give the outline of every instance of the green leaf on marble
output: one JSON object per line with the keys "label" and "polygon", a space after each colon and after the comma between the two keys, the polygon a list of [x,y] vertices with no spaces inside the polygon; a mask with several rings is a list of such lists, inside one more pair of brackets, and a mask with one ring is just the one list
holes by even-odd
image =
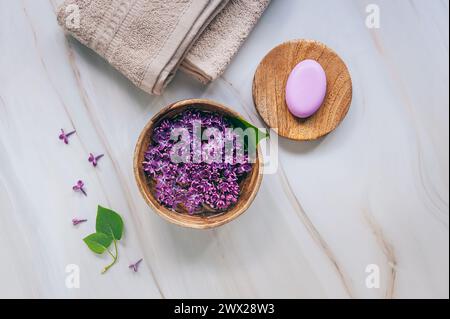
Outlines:
{"label": "green leaf on marble", "polygon": [[101,233],[94,233],[84,238],[83,240],[89,248],[92,251],[97,254],[103,254],[108,248],[111,244],[113,240],[111,237],[105,234]]}
{"label": "green leaf on marble", "polygon": [[96,229],[97,233],[101,233],[105,234],[109,236],[115,240],[120,240],[122,237],[124,225],[121,216],[115,212],[109,209],[105,208],[101,206],[98,206],[96,222]]}
{"label": "green leaf on marble", "polygon": [[[118,241],[122,238],[124,226],[123,220],[120,215],[110,209],[99,206],[98,205],[96,223],[96,232],[83,239],[90,250],[97,254],[102,254],[106,251],[112,258],[112,262],[102,270],[102,274],[108,271],[118,260]],[[113,242],[114,252],[110,252],[109,248]]]}

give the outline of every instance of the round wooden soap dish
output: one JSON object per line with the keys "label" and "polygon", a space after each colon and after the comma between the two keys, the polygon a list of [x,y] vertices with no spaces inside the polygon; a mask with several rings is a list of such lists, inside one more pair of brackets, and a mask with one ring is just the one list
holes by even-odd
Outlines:
{"label": "round wooden soap dish", "polygon": [[[321,137],[333,131],[345,117],[351,104],[352,96],[352,84],[350,74],[343,60],[332,50],[322,43],[311,40],[294,40],[282,44],[276,47],[262,60],[255,74],[253,85],[253,96],[255,107],[262,118],[270,128],[277,129],[280,136],[295,140],[313,140]],[[313,59],[322,65],[327,77],[327,92],[324,102],[318,111],[310,117],[305,119],[297,118],[289,112],[285,99],[285,90],[288,77],[295,66],[305,59]]]}

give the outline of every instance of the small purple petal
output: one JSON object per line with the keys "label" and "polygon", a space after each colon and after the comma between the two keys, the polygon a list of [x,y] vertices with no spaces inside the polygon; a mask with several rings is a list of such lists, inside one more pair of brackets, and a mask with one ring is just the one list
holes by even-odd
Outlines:
{"label": "small purple petal", "polygon": [[94,156],[94,154],[90,153],[88,160],[88,161],[92,163],[95,168],[98,164],[98,162],[103,156],[104,158],[104,154],[98,155],[99,156]]}
{"label": "small purple petal", "polygon": [[81,219],[73,218],[72,221],[73,226],[76,226],[82,223],[87,222],[87,219]]}
{"label": "small purple petal", "polygon": [[62,128],[61,130],[61,134],[59,135],[59,139],[63,141],[65,144],[69,144],[69,142],[68,138],[75,133],[77,132],[75,130],[70,132],[66,134],[64,130]]}
{"label": "small purple petal", "polygon": [[80,180],[71,188],[75,191],[79,191],[82,192],[86,197],[87,195],[87,194],[85,190],[84,189],[84,182],[81,180]]}
{"label": "small purple petal", "polygon": [[134,272],[138,272],[139,264],[143,261],[142,257],[141,259],[136,262],[136,263],[129,265],[129,268],[133,270]]}

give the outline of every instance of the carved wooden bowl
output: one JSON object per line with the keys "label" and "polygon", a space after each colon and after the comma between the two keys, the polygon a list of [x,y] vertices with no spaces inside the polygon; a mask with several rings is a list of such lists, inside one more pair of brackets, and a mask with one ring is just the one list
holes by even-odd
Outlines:
{"label": "carved wooden bowl", "polygon": [[237,203],[226,211],[215,214],[190,215],[186,212],[180,211],[174,211],[164,206],[158,202],[154,195],[155,181],[144,172],[142,164],[144,161],[145,154],[150,144],[153,131],[160,121],[164,119],[172,118],[188,109],[194,109],[218,113],[230,117],[242,117],[241,115],[227,107],[211,100],[199,99],[190,99],[177,102],[168,106],[163,109],[150,120],[141,133],[136,146],[134,157],[134,172],[138,187],[145,200],[152,209],[159,215],[170,222],[181,226],[199,229],[207,229],[217,227],[229,222],[235,219],[246,211],[254,199],[259,189],[262,179],[261,151],[259,147],[257,148],[256,161],[253,165],[253,169],[240,183],[241,193]]}

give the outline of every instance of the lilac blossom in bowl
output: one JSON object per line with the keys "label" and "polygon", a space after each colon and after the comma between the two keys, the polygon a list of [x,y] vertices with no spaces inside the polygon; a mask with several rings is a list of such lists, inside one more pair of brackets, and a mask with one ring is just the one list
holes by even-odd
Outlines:
{"label": "lilac blossom in bowl", "polygon": [[148,177],[153,179],[155,183],[155,196],[159,203],[174,211],[186,211],[190,214],[217,214],[225,211],[237,203],[241,190],[239,184],[252,169],[252,165],[249,161],[249,157],[246,153],[243,141],[233,130],[232,124],[226,116],[211,112],[189,109],[170,119],[164,119],[153,129],[152,142],[148,147],[143,164],[143,168]]}

